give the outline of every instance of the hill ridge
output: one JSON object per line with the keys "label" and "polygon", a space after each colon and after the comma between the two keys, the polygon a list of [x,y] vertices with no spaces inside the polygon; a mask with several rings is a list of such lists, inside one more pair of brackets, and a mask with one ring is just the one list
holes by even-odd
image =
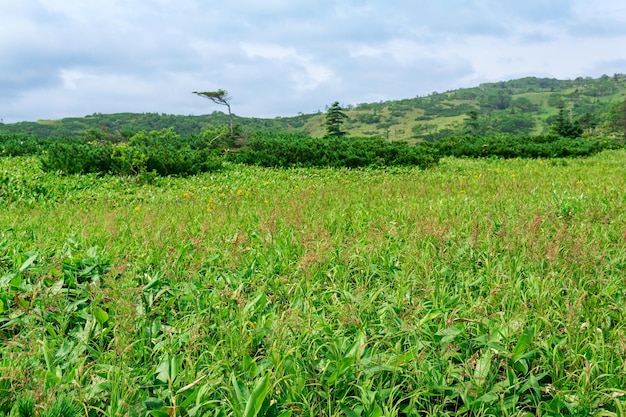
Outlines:
{"label": "hill ridge", "polygon": [[[571,117],[581,121],[587,130],[593,130],[603,125],[612,106],[623,100],[626,93],[626,74],[616,74],[612,76],[604,75],[598,78],[580,77],[573,80],[560,80],[552,78],[526,77],[506,81],[483,83],[477,86],[432,93],[428,95],[373,103],[348,104],[342,105],[349,118],[344,127],[350,135],[365,136],[381,136],[390,140],[436,140],[465,132],[471,119],[472,125],[478,134],[501,133],[524,134],[537,134],[544,133],[561,108],[566,108]],[[196,134],[204,130],[227,125],[229,117],[219,110],[206,115],[177,115],[161,113],[117,113],[107,114],[95,113],[87,116],[6,124],[0,123],[0,132],[23,133],[45,137],[76,136],[87,130],[101,128],[117,131],[157,130],[171,127],[180,135]],[[299,131],[315,136],[321,136],[324,132],[324,114],[320,112],[287,117],[263,118],[235,116],[235,122],[246,130]]]}

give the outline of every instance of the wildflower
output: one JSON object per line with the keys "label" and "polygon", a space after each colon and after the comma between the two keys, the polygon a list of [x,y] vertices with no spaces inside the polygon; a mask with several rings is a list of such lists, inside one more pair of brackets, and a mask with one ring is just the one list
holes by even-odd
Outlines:
{"label": "wildflower", "polygon": [[207,203],[207,209],[206,207],[207,212],[210,212],[214,210],[216,205],[215,206],[215,202],[213,198],[210,198],[208,202]]}
{"label": "wildflower", "polygon": [[238,189],[237,191],[237,195],[240,196],[242,196],[244,193],[242,189]]}
{"label": "wildflower", "polygon": [[185,193],[184,191],[183,196],[186,200],[189,200],[191,197],[190,193],[186,192]]}
{"label": "wildflower", "polygon": [[140,206],[137,206],[133,209],[136,211],[140,211]]}

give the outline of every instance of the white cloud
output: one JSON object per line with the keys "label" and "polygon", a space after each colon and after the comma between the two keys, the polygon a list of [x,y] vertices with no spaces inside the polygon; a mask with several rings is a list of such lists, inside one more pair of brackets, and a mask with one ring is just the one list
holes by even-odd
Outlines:
{"label": "white cloud", "polygon": [[407,97],[529,75],[569,78],[624,72],[623,46],[626,42],[626,4],[621,0],[526,0],[522,3],[497,0],[446,0],[376,2],[369,0],[288,0],[209,2],[198,0],[92,0],[79,2],[68,0],[19,0],[4,4],[0,16],[0,116],[5,122],[122,111],[204,114],[211,111],[205,102],[191,96],[191,90],[225,88],[232,93],[235,113],[248,116],[269,117],[315,111],[334,101],[351,103]]}
{"label": "white cloud", "polygon": [[294,48],[277,45],[267,44],[242,43],[241,47],[248,57],[253,59],[258,58],[269,61],[274,65],[277,71],[288,71],[287,77],[292,80],[295,89],[301,91],[313,90],[322,84],[330,80],[334,75],[332,69],[325,65],[315,61],[313,57],[300,53]]}
{"label": "white cloud", "polygon": [[350,57],[378,57],[383,54],[383,49],[379,48],[368,45],[354,45],[349,52]]}

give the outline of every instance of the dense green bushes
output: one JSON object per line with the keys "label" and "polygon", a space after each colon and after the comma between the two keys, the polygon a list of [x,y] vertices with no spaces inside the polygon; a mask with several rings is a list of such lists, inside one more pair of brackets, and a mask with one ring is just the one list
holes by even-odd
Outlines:
{"label": "dense green bushes", "polygon": [[40,138],[20,133],[0,133],[0,156],[22,156],[39,154],[49,143],[51,139],[44,138]]}
{"label": "dense green bushes", "polygon": [[113,167],[113,162],[111,158],[113,145],[109,144],[101,145],[95,145],[84,143],[80,143],[73,141],[59,141],[48,146],[47,151],[41,156],[42,168],[47,171],[59,171],[67,174],[100,173],[104,173],[112,171]]}
{"label": "dense green bushes", "polygon": [[160,175],[191,175],[220,169],[222,165],[222,160],[201,136],[181,137],[170,129],[160,131],[144,132],[139,132],[127,141],[118,143],[108,140],[92,140],[88,142],[84,140],[62,139],[50,144],[42,157],[42,167],[48,171],[59,171],[72,174],[77,173],[113,173],[123,175],[138,175],[148,172],[153,172]]}
{"label": "dense green bushes", "polygon": [[[133,176],[168,175],[192,175],[221,169],[223,161],[270,167],[333,167],[418,166],[423,168],[436,164],[441,156],[463,157],[544,158],[589,156],[604,150],[622,147],[623,143],[612,139],[566,138],[557,135],[525,136],[502,134],[487,136],[469,135],[411,146],[404,142],[390,142],[378,137],[337,137],[315,138],[305,134],[289,133],[275,134],[256,131],[248,136],[238,131],[236,137],[221,129],[207,131],[199,135],[180,136],[170,129],[132,134],[114,134],[100,130],[86,131],[81,138],[38,138],[22,134],[0,134],[0,156],[40,155],[43,170],[70,174],[91,173],[108,173]],[[224,149],[232,150],[224,153]]]}
{"label": "dense green bushes", "polygon": [[371,166],[406,166],[410,165],[426,167],[437,163],[438,159],[437,153],[430,145],[410,146],[403,142],[389,142],[379,138],[362,138],[358,137],[342,138],[335,137],[321,138],[314,138],[307,135],[297,134],[257,134],[250,139],[248,146],[235,153],[229,154],[229,159],[236,162],[271,167],[347,167],[351,168]]}
{"label": "dense green bushes", "polygon": [[573,139],[550,135],[544,136],[520,136],[504,134],[489,136],[462,136],[436,142],[435,146],[441,156],[468,157],[476,158],[493,156],[507,158],[545,158],[589,156],[606,149],[614,149],[620,147],[620,144],[613,140],[581,138]]}

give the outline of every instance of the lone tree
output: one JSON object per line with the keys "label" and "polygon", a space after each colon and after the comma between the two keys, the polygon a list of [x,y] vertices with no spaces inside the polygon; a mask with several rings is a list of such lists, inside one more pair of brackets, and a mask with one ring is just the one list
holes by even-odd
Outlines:
{"label": "lone tree", "polygon": [[471,110],[467,113],[468,119],[464,119],[463,125],[464,123],[464,133],[471,135],[478,135],[479,131],[479,113],[475,110]]}
{"label": "lone tree", "polygon": [[230,133],[232,137],[234,131],[233,124],[233,117],[229,101],[231,100],[231,98],[226,90],[220,89],[220,90],[209,92],[194,92],[192,93],[206,98],[217,104],[224,105],[227,107],[229,116],[230,124]]}
{"label": "lone tree", "polygon": [[337,101],[332,104],[332,106],[327,110],[325,123],[326,129],[326,133],[325,137],[342,137],[346,135],[346,132],[341,129],[341,126],[348,117],[343,111],[343,109]]}

